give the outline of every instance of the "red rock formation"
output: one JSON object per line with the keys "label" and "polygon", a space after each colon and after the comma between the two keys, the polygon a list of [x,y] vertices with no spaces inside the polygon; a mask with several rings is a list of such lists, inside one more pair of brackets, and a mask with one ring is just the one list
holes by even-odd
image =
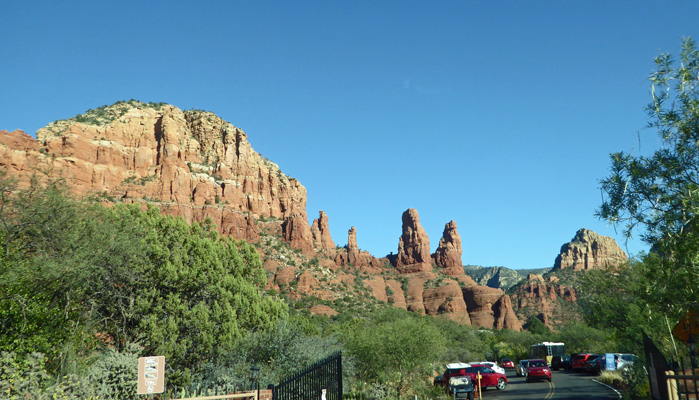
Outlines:
{"label": "red rock formation", "polygon": [[[27,185],[29,177],[35,171],[46,171],[54,176],[63,176],[76,194],[96,193],[128,202],[150,202],[162,208],[165,213],[182,216],[188,223],[211,217],[220,230],[239,239],[255,240],[257,234],[248,216],[268,216],[282,219],[294,215],[306,218],[306,190],[299,182],[284,175],[275,164],[263,158],[252,149],[244,132],[210,112],[184,111],[172,106],[153,107],[144,103],[132,101],[89,112],[83,116],[55,122],[38,131],[36,141],[20,131],[10,132],[0,131],[0,165],[20,180],[20,185]],[[100,125],[86,122],[91,119],[100,120]]]}
{"label": "red rock formation", "polygon": [[473,326],[492,327],[496,329],[504,329],[521,330],[522,326],[512,308],[511,299],[501,290],[483,286],[477,286],[463,289],[464,297]]}
{"label": "red rock formation", "polygon": [[346,251],[341,251],[336,254],[335,258],[335,262],[337,266],[351,265],[358,268],[363,273],[379,273],[384,270],[385,259],[380,259],[373,256],[368,252],[359,250],[357,243],[357,235],[356,228],[353,226],[348,232],[348,243],[346,247]]}
{"label": "red rock formation", "polygon": [[319,213],[319,218],[314,220],[311,229],[312,234],[313,238],[313,246],[314,248],[327,250],[335,248],[335,244],[331,236],[328,223],[328,218],[324,211],[321,210]]}
{"label": "red rock formation", "polygon": [[356,229],[353,225],[348,232],[347,256],[348,262],[352,264],[356,264],[358,259],[359,253],[359,248],[357,244],[357,234]]}
{"label": "red rock formation", "polygon": [[534,274],[529,274],[526,282],[518,286],[511,295],[514,310],[522,315],[519,316],[526,320],[534,315],[548,326],[552,328],[578,318],[580,316],[571,314],[562,307],[560,303],[564,302],[574,305],[577,301],[577,297],[575,289],[569,286],[559,284],[559,277],[553,276],[543,277],[542,275]]}
{"label": "red rock formation", "polygon": [[467,325],[471,325],[472,323],[464,298],[462,290],[457,283],[453,282],[440,287],[424,290],[423,297],[426,315],[442,315],[461,324]]}
{"label": "red rock formation", "polygon": [[310,257],[313,256],[314,252],[312,244],[312,236],[310,227],[304,217],[295,215],[286,218],[282,226],[283,236],[283,240],[290,242],[291,247],[299,249],[306,255]]}
{"label": "red rock formation", "polygon": [[428,236],[420,224],[418,212],[414,209],[409,209],[402,214],[402,235],[399,242],[398,254],[396,260],[396,269],[401,273],[428,272],[432,270],[431,263],[430,245]]}
{"label": "red rock formation", "polygon": [[618,265],[625,262],[628,258],[626,254],[611,237],[602,236],[592,231],[585,229],[579,229],[572,241],[563,245],[560,252],[555,261],[554,270],[561,269],[570,268],[576,271],[605,268],[612,265]]}
{"label": "red rock formation", "polygon": [[462,256],[462,250],[461,239],[457,229],[455,221],[451,220],[445,227],[437,249],[434,255],[436,265],[440,268],[440,272],[453,276],[458,275],[463,275],[464,271],[461,258]]}

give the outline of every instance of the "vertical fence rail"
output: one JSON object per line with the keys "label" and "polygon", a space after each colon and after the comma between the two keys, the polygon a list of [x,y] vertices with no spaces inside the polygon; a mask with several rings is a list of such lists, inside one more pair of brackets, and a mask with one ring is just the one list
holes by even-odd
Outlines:
{"label": "vertical fence rail", "polygon": [[325,400],[342,400],[342,362],[341,353],[338,352],[309,366],[305,369],[293,375],[282,380],[279,384],[272,387],[273,397],[274,400],[296,400],[321,399],[322,389],[326,390]]}

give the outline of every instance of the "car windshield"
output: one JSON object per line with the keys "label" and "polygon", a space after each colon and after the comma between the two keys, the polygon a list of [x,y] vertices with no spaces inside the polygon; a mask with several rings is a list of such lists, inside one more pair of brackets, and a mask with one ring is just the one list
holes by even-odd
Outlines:
{"label": "car windshield", "polygon": [[545,367],[547,366],[545,362],[541,361],[534,361],[529,363],[529,367]]}
{"label": "car windshield", "polygon": [[528,365],[528,361],[524,360],[519,363],[524,367],[527,367]]}

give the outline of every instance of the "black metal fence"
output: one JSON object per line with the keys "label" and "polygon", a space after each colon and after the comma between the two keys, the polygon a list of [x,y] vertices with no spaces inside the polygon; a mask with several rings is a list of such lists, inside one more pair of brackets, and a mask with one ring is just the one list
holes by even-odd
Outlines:
{"label": "black metal fence", "polygon": [[699,381],[699,370],[696,359],[693,356],[688,362],[682,358],[678,363],[673,363],[672,367],[668,373],[668,385],[670,386],[670,390],[677,393],[677,399],[699,399],[699,389],[697,386],[697,381]]}
{"label": "black metal fence", "polygon": [[285,378],[282,382],[275,386],[271,386],[274,400],[342,400],[342,360],[341,353],[338,352],[309,366],[305,369],[292,376]]}

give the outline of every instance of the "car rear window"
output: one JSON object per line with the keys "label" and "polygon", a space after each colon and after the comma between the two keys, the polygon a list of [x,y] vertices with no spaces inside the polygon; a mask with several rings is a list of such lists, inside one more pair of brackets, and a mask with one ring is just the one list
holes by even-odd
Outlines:
{"label": "car rear window", "polygon": [[542,361],[534,361],[529,364],[530,367],[545,367],[546,365],[546,363]]}

